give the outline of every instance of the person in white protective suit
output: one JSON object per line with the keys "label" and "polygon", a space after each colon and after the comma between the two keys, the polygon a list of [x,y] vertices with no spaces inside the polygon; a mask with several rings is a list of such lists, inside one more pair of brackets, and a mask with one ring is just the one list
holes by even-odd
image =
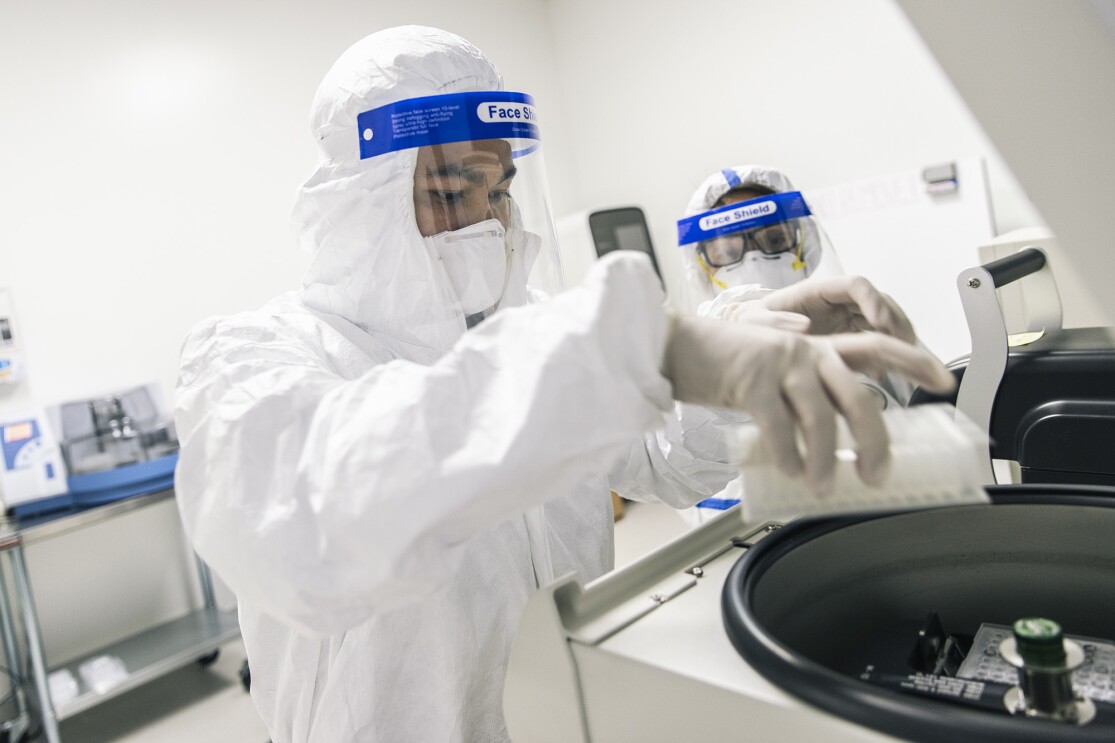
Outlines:
{"label": "person in white protective suit", "polygon": [[[914,331],[892,298],[875,291],[863,278],[845,276],[834,247],[804,198],[784,172],[761,165],[739,165],[710,174],[695,190],[678,225],[689,302],[699,316],[764,325],[797,332],[833,333],[871,329],[875,320],[869,314],[886,318],[888,331],[913,343]],[[675,470],[674,480],[710,490],[730,478],[727,488],[678,513],[689,523],[696,526],[741,502],[742,482],[723,445],[725,430],[748,421],[745,413],[678,404],[676,422],[647,438],[647,448],[662,450],[656,472],[642,478],[649,488],[661,484],[663,471]],[[907,404],[913,389],[901,378],[891,374],[879,380],[861,374],[860,381],[884,408]],[[814,296],[834,298],[829,308],[822,302],[808,309],[809,316],[799,313],[788,292],[777,292],[809,278]],[[627,482],[637,495],[640,486]]]}
{"label": "person in white protective suit", "polygon": [[843,414],[858,438],[863,478],[877,482],[889,461],[882,418],[849,369],[898,369],[939,390],[951,387],[951,375],[933,359],[902,341],[876,332],[824,339],[665,313],[660,283],[645,256],[617,255],[598,263],[582,285],[544,301],[526,282],[545,284],[554,250],[539,170],[538,115],[528,97],[505,91],[493,64],[465,40],[441,30],[410,26],[374,33],[347,50],[328,72],[315,97],[311,119],[322,159],[297,196],[295,224],[313,259],[299,289],[255,311],[206,320],[192,330],[184,345],[175,405],[182,446],[175,493],[194,548],[234,590],[252,675],[252,697],[275,742],[507,741],[500,695],[513,631],[527,599],[538,587],[574,570],[588,581],[612,568],[612,512],[606,475],[647,431],[660,425],[675,399],[748,410],[772,442],[782,468],[821,481],[832,472],[835,417]]}

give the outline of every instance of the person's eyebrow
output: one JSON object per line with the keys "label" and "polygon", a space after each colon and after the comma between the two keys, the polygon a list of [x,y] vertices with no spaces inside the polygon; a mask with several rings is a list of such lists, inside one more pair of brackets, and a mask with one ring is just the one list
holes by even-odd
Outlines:
{"label": "person's eyebrow", "polygon": [[[439,177],[460,177],[470,183],[477,185],[484,185],[487,180],[483,171],[472,168],[455,163],[447,163],[435,169],[429,170],[430,174]],[[513,179],[517,173],[517,166],[511,165],[504,172],[502,178],[496,183],[501,183]]]}

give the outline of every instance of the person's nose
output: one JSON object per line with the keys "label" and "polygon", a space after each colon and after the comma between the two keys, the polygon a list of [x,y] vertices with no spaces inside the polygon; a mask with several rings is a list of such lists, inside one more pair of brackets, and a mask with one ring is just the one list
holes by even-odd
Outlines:
{"label": "person's nose", "polygon": [[498,217],[487,195],[486,190],[478,189],[476,190],[483,192],[476,197],[470,205],[469,214],[469,224],[475,224]]}

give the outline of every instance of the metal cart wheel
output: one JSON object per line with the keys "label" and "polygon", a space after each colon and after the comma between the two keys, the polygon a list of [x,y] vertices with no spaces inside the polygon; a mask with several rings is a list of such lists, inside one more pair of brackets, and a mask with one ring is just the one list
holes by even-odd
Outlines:
{"label": "metal cart wheel", "polygon": [[198,664],[204,668],[211,666],[218,658],[221,650],[217,649],[209,653],[198,658],[197,660]]}

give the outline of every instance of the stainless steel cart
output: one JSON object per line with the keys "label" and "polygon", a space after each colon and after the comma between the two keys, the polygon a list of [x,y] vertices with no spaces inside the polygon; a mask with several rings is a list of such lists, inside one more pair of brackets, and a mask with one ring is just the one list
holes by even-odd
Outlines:
{"label": "stainless steel cart", "polygon": [[[48,743],[60,743],[59,722],[194,661],[210,662],[221,646],[240,635],[236,611],[222,611],[217,607],[208,567],[197,558],[197,572],[204,601],[202,608],[106,646],[54,668],[48,668],[31,584],[28,575],[24,547],[74,531],[174,497],[173,490],[167,489],[76,512],[44,516],[28,522],[11,522],[0,527],[0,554],[9,561],[15,586],[12,594],[0,569],[0,639],[12,670],[17,716],[0,727],[8,732],[9,740],[19,740],[36,721],[41,723],[43,736]],[[102,655],[116,656],[128,670],[127,679],[101,693],[86,687],[77,670],[83,662]],[[48,681],[50,673],[68,667],[80,686],[76,697],[56,704],[51,697]],[[26,636],[26,647],[18,641],[13,619],[15,614],[20,615]],[[29,659],[30,677],[22,680],[23,652]],[[33,693],[38,705],[29,704],[28,693]]]}

